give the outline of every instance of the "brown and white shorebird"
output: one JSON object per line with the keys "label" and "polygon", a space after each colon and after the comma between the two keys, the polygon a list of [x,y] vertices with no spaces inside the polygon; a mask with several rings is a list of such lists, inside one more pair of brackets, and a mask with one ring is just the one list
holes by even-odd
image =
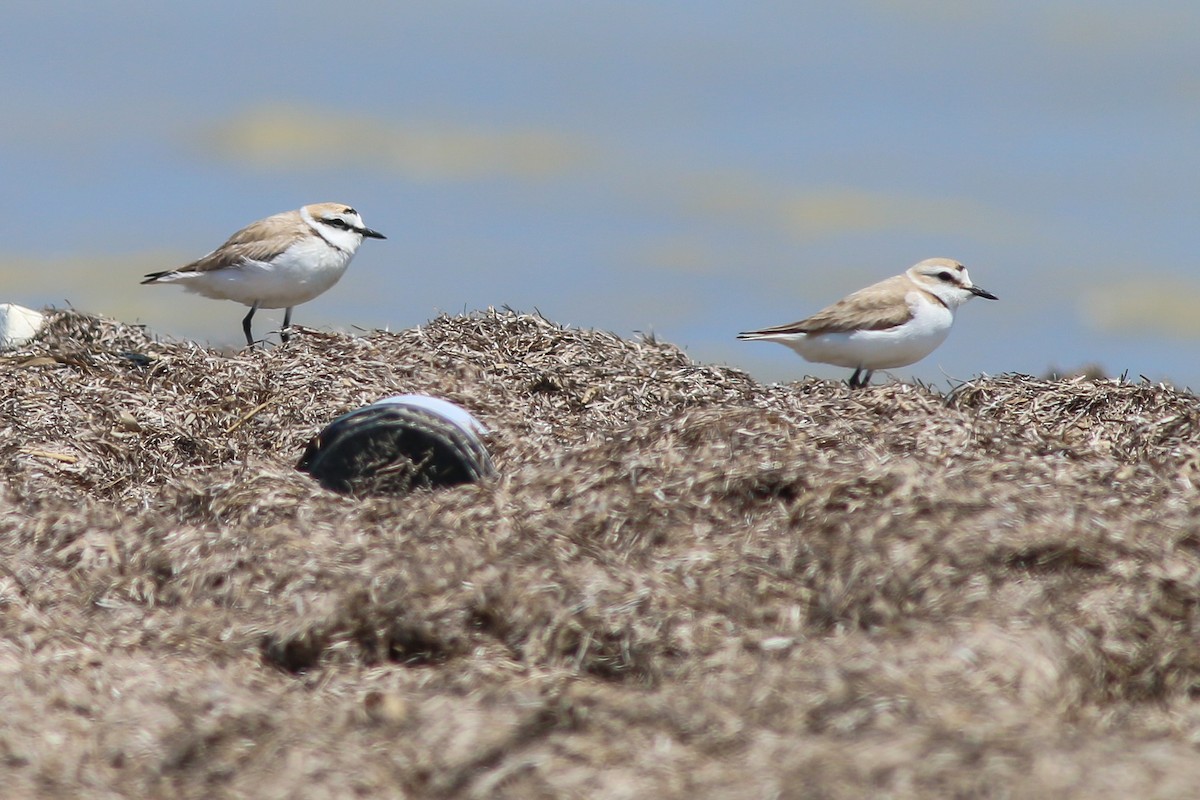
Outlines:
{"label": "brown and white shorebird", "polygon": [[187,290],[212,298],[232,300],[251,307],[242,324],[247,343],[252,347],[251,319],[258,308],[286,308],[280,337],[287,342],[293,307],[313,299],[331,288],[342,276],[365,237],[385,239],[383,234],[365,227],[358,212],[348,205],[337,203],[317,203],[262,219],[238,231],[217,249],[186,266],[146,275],[143,284],[179,283]]}
{"label": "brown and white shorebird", "polygon": [[920,262],[903,273],[853,293],[808,318],[792,323],[738,334],[738,339],[774,341],[790,347],[808,361],[826,363],[855,369],[849,384],[852,389],[866,386],[875,370],[907,366],[925,357],[943,342],[951,329],[957,308],[975,296],[996,300],[995,296],[972,283],[964,265],[952,259],[932,258]]}

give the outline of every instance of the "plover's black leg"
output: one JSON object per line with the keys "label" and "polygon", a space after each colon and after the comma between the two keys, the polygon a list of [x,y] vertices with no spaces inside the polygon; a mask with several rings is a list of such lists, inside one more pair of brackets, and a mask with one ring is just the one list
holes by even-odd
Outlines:
{"label": "plover's black leg", "polygon": [[849,388],[854,389],[860,389],[867,386],[873,374],[873,370],[869,370],[859,367],[855,371],[848,382]]}
{"label": "plover's black leg", "polygon": [[285,311],[284,321],[280,332],[281,340],[285,343],[289,341],[289,335],[288,330],[291,324],[291,318],[293,307],[287,307]]}
{"label": "plover's black leg", "polygon": [[250,310],[243,320],[243,328],[247,343],[248,346],[253,347],[254,343],[251,330],[251,323],[253,316],[259,305],[257,301],[250,307]]}

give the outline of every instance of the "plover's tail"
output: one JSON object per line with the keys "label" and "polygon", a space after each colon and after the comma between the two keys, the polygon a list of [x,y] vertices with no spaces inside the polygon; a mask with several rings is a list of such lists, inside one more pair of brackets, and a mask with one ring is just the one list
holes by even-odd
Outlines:
{"label": "plover's tail", "polygon": [[793,339],[803,336],[805,331],[796,329],[794,326],[778,326],[780,327],[759,330],[742,332],[737,335],[737,340],[760,340]]}
{"label": "plover's tail", "polygon": [[141,284],[147,284],[154,283],[165,276],[170,274],[172,271],[168,270],[154,273],[147,274]]}
{"label": "plover's tail", "polygon": [[784,339],[791,340],[803,337],[812,331],[811,321],[806,319],[795,322],[739,333],[737,337],[740,340],[775,340]]}

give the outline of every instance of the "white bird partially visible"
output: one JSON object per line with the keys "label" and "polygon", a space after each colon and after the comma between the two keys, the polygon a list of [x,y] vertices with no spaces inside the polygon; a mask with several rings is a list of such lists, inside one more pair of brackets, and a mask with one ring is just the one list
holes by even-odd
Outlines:
{"label": "white bird partially visible", "polygon": [[333,286],[342,276],[365,237],[385,239],[383,234],[365,227],[357,211],[350,206],[338,203],[317,203],[262,219],[238,231],[217,249],[198,260],[179,268],[146,275],[143,284],[179,283],[187,290],[212,298],[232,300],[251,307],[242,322],[247,344],[252,346],[251,319],[258,308],[286,308],[280,337],[287,342],[293,307],[313,299]]}
{"label": "white bird partially visible", "polygon": [[791,348],[808,361],[826,363],[855,369],[849,384],[852,389],[866,386],[875,370],[907,366],[925,357],[944,341],[953,324],[956,309],[973,297],[997,300],[996,296],[973,284],[964,265],[948,258],[932,258],[920,262],[901,274],[855,292],[812,316],[797,322],[738,334],[738,339],[774,341]]}

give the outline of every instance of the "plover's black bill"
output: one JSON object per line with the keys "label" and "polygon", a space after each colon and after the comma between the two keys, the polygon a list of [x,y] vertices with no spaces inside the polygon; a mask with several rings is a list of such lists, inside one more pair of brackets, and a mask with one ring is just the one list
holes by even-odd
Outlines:
{"label": "plover's black bill", "polygon": [[336,418],[309,442],[296,468],[310,474],[326,488],[340,493],[360,495],[404,494],[414,489],[443,487],[478,481],[496,474],[491,458],[478,436],[487,430],[464,409],[447,401],[423,395],[402,395],[377,402]]}

